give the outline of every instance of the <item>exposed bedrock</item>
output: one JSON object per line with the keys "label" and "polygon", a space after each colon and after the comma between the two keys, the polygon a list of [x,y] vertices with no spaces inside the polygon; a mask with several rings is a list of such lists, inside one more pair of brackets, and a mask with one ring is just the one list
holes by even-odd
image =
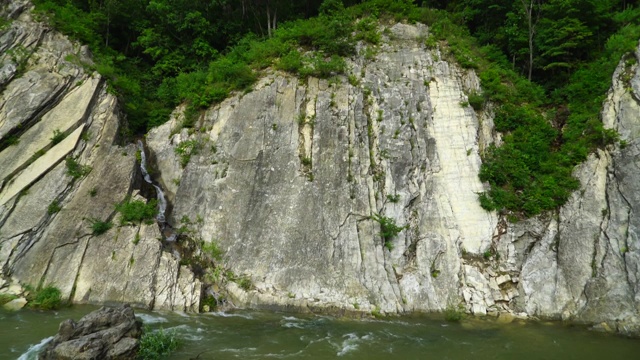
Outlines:
{"label": "exposed bedrock", "polygon": [[[248,286],[229,281],[214,290],[227,293],[235,306],[392,313],[441,310],[461,306],[476,315],[510,312],[517,316],[562,319],[586,323],[628,334],[640,334],[640,244],[637,236],[640,221],[634,210],[640,203],[640,121],[640,76],[637,63],[622,60],[601,113],[606,126],[618,130],[624,143],[595,152],[574,171],[582,186],[562,209],[513,224],[479,206],[476,193],[487,190],[478,177],[483,148],[500,139],[493,129],[491,105],[476,113],[468,104],[467,94],[480,89],[477,74],[454,64],[445,46],[429,50],[423,43],[429,32],[426,26],[397,24],[384,31],[382,44],[374,50],[360,44],[359,54],[348,60],[351,77],[302,80],[277,71],[268,71],[249,93],[235,95],[199,114],[194,128],[181,129],[184,107],[177,108],[169,122],[151,131],[146,138],[155,181],[163,188],[170,204],[167,221],[175,228],[187,223],[190,237],[216,244],[223,254],[220,266],[232,277],[250,280]],[[31,19],[28,2],[13,1],[2,10],[13,19],[0,37],[0,49],[26,49],[13,58],[2,51],[0,110],[0,188],[0,289],[13,283],[56,286],[72,302],[101,304],[125,302],[152,309],[198,310],[203,290],[200,276],[166,248],[158,224],[122,225],[114,206],[128,197],[144,200],[135,144],[120,147],[116,142],[121,119],[116,99],[105,91],[105,83],[97,74],[87,74],[82,64],[91,61],[87,50]],[[94,221],[112,222],[114,226],[99,236],[92,231]],[[81,176],[69,176],[69,158],[79,165]],[[67,136],[60,142],[52,141],[56,131]]]}
{"label": "exposed bedrock", "polygon": [[[114,205],[135,194],[140,183],[134,144],[122,147],[115,144],[121,120],[116,98],[106,92],[106,85],[99,75],[87,73],[83,64],[91,62],[87,50],[35,21],[29,11],[30,5],[27,1],[5,1],[3,9],[13,19],[0,36],[2,75],[16,63],[20,71],[1,77],[3,90],[0,96],[0,191],[0,265],[3,277],[0,287],[7,287],[14,282],[35,287],[50,285],[60,288],[64,299],[77,303],[129,303],[152,309],[198,310],[200,298],[200,284],[189,269],[179,264],[179,259],[164,251],[161,242],[162,238],[157,225],[120,226]],[[115,225],[106,233],[98,235],[91,230],[94,221],[111,222]]]}

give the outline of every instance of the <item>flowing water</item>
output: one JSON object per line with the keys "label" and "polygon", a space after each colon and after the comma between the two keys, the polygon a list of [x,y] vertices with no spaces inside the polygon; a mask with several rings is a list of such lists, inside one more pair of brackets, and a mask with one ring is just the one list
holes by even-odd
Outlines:
{"label": "flowing water", "polygon": [[156,190],[158,205],[158,211],[157,220],[163,226],[166,221],[165,215],[167,204],[164,194],[162,190],[158,185],[154,184],[149,173],[148,174],[147,168],[146,153],[142,141],[138,140],[138,148],[140,152],[140,169],[143,177],[146,182],[154,187]]}
{"label": "flowing water", "polygon": [[[629,339],[588,331],[580,327],[569,327],[551,323],[524,323],[498,324],[490,320],[467,319],[459,323],[448,323],[441,318],[424,316],[404,317],[392,317],[380,320],[354,320],[320,316],[248,311],[200,314],[153,313],[137,310],[136,313],[151,330],[162,328],[174,331],[184,344],[169,359],[364,359],[368,360],[385,359],[464,359],[483,360],[516,359],[520,360],[537,359],[579,360],[598,359],[636,359],[640,353],[640,340]],[[89,306],[76,306],[55,312],[42,312],[25,309],[11,314],[0,309],[0,360],[9,359],[31,360],[37,358],[37,353],[56,332],[60,322],[69,318],[77,320],[96,308]],[[141,153],[141,171],[145,181],[155,187],[158,199],[158,222],[168,242],[175,240],[175,234],[165,220],[166,202],[163,190],[149,177],[143,143],[138,142]]]}
{"label": "flowing water", "polygon": [[[548,323],[524,323],[500,324],[486,320],[467,320],[460,323],[449,323],[435,317],[397,317],[380,320],[350,320],[321,316],[259,312],[214,313],[191,315],[172,313],[150,313],[137,310],[136,314],[153,329],[163,328],[173,330],[183,341],[182,347],[170,359],[331,359],[482,359],[563,359],[635,359],[640,353],[640,340],[629,339],[588,331],[582,328]],[[55,333],[60,322],[68,318],[78,319],[95,307],[75,306],[54,313],[25,310],[15,313],[0,312],[0,359],[35,359],[35,352],[24,353]]]}

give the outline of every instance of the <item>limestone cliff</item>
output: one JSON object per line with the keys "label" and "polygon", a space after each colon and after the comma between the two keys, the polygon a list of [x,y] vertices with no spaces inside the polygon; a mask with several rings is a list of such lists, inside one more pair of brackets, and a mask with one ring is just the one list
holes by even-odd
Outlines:
{"label": "limestone cliff", "polygon": [[[627,145],[595,153],[574,171],[583,187],[558,211],[514,224],[480,208],[476,193],[486,190],[478,178],[482,149],[499,138],[493,131],[491,106],[477,114],[468,104],[466,95],[480,87],[476,74],[451,62],[445,49],[427,49],[423,41],[430,33],[425,26],[398,24],[385,29],[380,47],[359,46],[359,55],[349,60],[351,76],[325,80],[296,78],[276,71],[269,71],[249,93],[235,95],[201,113],[194,128],[182,129],[183,108],[177,109],[168,123],[151,131],[145,140],[159,171],[155,175],[173,206],[168,221],[191,237],[216,244],[222,251],[222,268],[252,280],[249,287],[226,281],[206,291],[228,293],[235,306],[338,310],[391,313],[438,311],[461,304],[476,315],[510,312],[522,317],[559,318],[594,324],[628,334],[640,334],[640,245],[636,235],[640,224],[633,210],[640,202],[637,161],[640,156],[640,72],[637,65],[622,61],[602,113],[606,125],[619,131]],[[19,143],[1,148],[0,159],[3,185],[0,196],[0,260],[6,278],[29,284],[54,283],[74,302],[131,302],[145,307],[198,310],[202,283],[176,257],[164,251],[157,225],[115,227],[101,236],[92,235],[87,219],[115,219],[114,205],[141,187],[133,146],[115,146],[118,123],[117,104],[96,75],[88,76],[79,64],[90,61],[85,51],[31,20],[30,15],[11,6],[3,10],[15,19],[0,38],[3,49],[19,46],[32,51],[21,74],[6,55],[2,75],[4,87],[0,103],[0,137],[4,140],[16,135]],[[74,180],[65,174],[65,155],[93,168],[85,177]],[[54,129],[71,134],[57,145],[50,142]],[[46,207],[55,200],[62,206],[60,212],[49,214]]]}
{"label": "limestone cliff", "polygon": [[133,193],[141,181],[135,157],[136,146],[119,147],[115,142],[119,126],[117,100],[107,92],[106,84],[97,74],[84,71],[91,63],[87,49],[71,42],[32,18],[29,1],[3,1],[1,15],[10,19],[10,24],[1,32],[0,43],[2,65],[0,105],[0,223],[0,263],[3,275],[0,288],[12,282],[35,286],[52,284],[60,288],[65,298],[77,303],[127,302],[150,308],[185,310],[198,310],[200,286],[190,271],[162,249],[161,236],[156,225],[128,226],[114,228],[101,235],[94,235],[90,227],[93,220],[117,222],[114,205]]}

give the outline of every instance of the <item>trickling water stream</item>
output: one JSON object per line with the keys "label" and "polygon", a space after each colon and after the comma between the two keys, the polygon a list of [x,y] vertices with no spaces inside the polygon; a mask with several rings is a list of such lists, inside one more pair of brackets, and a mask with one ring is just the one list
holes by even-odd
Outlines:
{"label": "trickling water stream", "polygon": [[174,242],[178,236],[174,230],[166,221],[167,200],[161,187],[153,182],[147,168],[147,160],[144,145],[142,141],[138,139],[138,148],[140,152],[140,169],[144,180],[155,188],[157,196],[158,208],[158,214],[156,217],[162,232],[165,236],[165,240],[169,242]]}
{"label": "trickling water stream", "polygon": [[[322,316],[259,312],[213,313],[199,314],[153,313],[136,310],[136,314],[153,329],[161,328],[174,330],[184,344],[170,359],[184,360],[196,358],[200,360],[217,359],[396,359],[468,359],[479,360],[490,359],[547,360],[635,359],[640,352],[640,340],[623,338],[589,331],[582,328],[562,326],[556,323],[524,323],[498,324],[491,320],[468,319],[460,323],[448,323],[440,318],[421,316],[392,318],[377,320],[351,320]],[[0,359],[16,359],[26,352],[28,348],[55,334],[60,322],[68,318],[78,319],[96,307],[75,306],[54,313],[25,310],[15,313],[0,312]],[[34,359],[35,351],[30,356],[21,359]]]}
{"label": "trickling water stream", "polygon": [[163,191],[158,185],[154,184],[147,170],[147,164],[146,155],[143,142],[140,140],[138,140],[138,148],[140,152],[141,162],[140,167],[143,177],[146,182],[154,187],[156,191],[158,204],[158,214],[156,218],[158,222],[162,225],[166,224],[166,220],[165,215],[167,204],[165,196]]}

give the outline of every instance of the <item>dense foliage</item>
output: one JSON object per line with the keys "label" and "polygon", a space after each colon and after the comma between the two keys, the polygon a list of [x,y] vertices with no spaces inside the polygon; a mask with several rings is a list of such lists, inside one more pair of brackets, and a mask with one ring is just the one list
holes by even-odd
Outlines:
{"label": "dense foliage", "polygon": [[[604,129],[599,114],[614,71],[621,58],[631,62],[637,61],[631,54],[640,40],[640,9],[637,1],[601,0],[530,0],[512,1],[490,0],[472,0],[468,1],[450,1],[442,4],[459,16],[478,40],[491,63],[479,69],[485,95],[497,105],[495,121],[496,129],[504,134],[504,145],[499,148],[492,147],[484,156],[480,177],[491,184],[491,190],[480,196],[481,203],[486,209],[508,211],[518,215],[530,216],[562,205],[580,184],[571,175],[572,169],[597,147],[602,147],[617,141],[617,134],[611,130]],[[528,77],[541,87],[531,87],[513,74]]]}
{"label": "dense foliage", "polygon": [[35,309],[50,310],[54,310],[59,308],[62,306],[62,302],[61,293],[59,289],[53,286],[48,286],[35,290],[29,288],[29,294],[27,297],[28,302],[28,306]]}
{"label": "dense foliage", "polygon": [[142,360],[150,360],[165,359],[181,345],[181,341],[176,337],[175,331],[160,329],[153,331],[149,328],[145,327],[143,334],[140,340],[140,347],[137,355],[137,359]]}
{"label": "dense foliage", "polygon": [[623,56],[631,64],[636,58],[627,54],[634,49],[640,36],[640,6],[637,0],[430,0],[421,1],[401,0],[306,0],[228,0],[206,1],[165,0],[36,0],[37,7],[59,29],[90,45],[96,60],[96,69],[110,80],[110,84],[123,100],[131,132],[140,133],[167,120],[169,112],[179,103],[185,101],[190,105],[184,126],[193,126],[199,110],[224,99],[233,91],[249,90],[263,68],[271,66],[302,76],[326,77],[346,72],[344,57],[354,54],[356,41],[362,40],[375,45],[381,39],[376,27],[378,21],[418,21],[430,26],[432,35],[424,41],[427,47],[439,47],[463,67],[474,69],[479,73],[484,93],[469,93],[469,105],[480,112],[489,100],[495,110],[495,129],[504,134],[502,147],[490,147],[484,154],[480,178],[491,185],[491,190],[479,195],[483,208],[519,216],[531,216],[563,204],[579,184],[571,175],[572,169],[593,150],[617,142],[617,133],[603,128],[599,111],[615,67]]}
{"label": "dense foliage", "polygon": [[121,215],[121,224],[131,223],[138,224],[142,222],[149,224],[153,222],[158,213],[157,200],[153,199],[146,203],[140,200],[132,200],[129,198],[123,202],[115,206],[115,208]]}

